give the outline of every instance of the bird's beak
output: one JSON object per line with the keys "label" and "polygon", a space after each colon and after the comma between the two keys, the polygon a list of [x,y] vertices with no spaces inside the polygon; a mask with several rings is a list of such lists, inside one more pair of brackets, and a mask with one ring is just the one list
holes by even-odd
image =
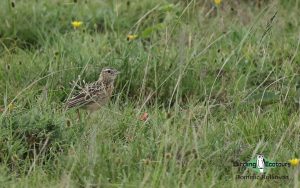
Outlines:
{"label": "bird's beak", "polygon": [[121,73],[120,71],[116,71],[115,74],[117,75]]}

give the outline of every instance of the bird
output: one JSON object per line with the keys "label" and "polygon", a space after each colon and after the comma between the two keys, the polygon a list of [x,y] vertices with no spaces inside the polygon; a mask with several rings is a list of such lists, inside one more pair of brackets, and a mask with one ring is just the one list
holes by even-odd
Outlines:
{"label": "bird", "polygon": [[[96,111],[106,104],[110,99],[112,95],[112,93],[114,89],[114,82],[117,76],[120,72],[118,70],[111,68],[103,68],[101,72],[97,81],[90,83],[86,83],[84,82],[83,86],[78,86],[79,90],[78,92],[69,99],[68,99],[66,103],[66,109],[77,108],[77,109],[82,108],[87,110],[90,112],[94,112]],[[78,113],[79,115],[79,110]]]}

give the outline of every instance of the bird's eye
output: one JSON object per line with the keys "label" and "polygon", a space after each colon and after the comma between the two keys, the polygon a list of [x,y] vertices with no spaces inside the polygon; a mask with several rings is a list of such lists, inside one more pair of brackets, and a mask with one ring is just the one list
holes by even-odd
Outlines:
{"label": "bird's eye", "polygon": [[111,73],[111,70],[106,71],[109,73]]}

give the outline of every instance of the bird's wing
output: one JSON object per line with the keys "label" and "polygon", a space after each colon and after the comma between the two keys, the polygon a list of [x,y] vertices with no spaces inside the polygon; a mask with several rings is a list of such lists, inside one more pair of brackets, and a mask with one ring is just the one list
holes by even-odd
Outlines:
{"label": "bird's wing", "polygon": [[103,84],[96,82],[95,82],[91,84],[87,84],[83,87],[81,89],[78,93],[68,100],[66,104],[67,108],[71,108],[76,107],[83,106],[93,102],[95,102],[95,98],[97,97],[98,98],[101,96],[105,97],[106,90]]}

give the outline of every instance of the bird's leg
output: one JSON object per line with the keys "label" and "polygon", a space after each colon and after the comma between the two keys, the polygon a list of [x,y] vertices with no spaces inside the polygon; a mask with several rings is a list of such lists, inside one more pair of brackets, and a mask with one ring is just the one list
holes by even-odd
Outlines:
{"label": "bird's leg", "polygon": [[88,111],[86,113],[87,116],[85,116],[89,119],[90,116],[91,118],[91,113],[92,112]]}
{"label": "bird's leg", "polygon": [[77,115],[78,119],[76,120],[80,121],[80,113],[79,109],[75,110],[77,111]]}

